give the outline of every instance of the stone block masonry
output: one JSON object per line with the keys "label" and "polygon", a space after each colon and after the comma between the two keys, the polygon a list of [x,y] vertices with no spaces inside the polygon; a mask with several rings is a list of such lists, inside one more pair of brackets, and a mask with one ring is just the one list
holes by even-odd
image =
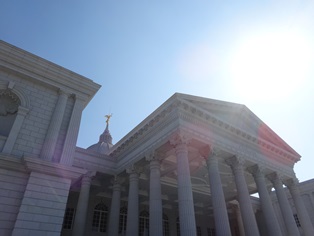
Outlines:
{"label": "stone block masonry", "polygon": [[30,175],[19,211],[12,235],[14,236],[41,235],[60,235],[62,227],[64,213],[69,192],[71,180],[39,173],[33,172]]}
{"label": "stone block masonry", "polygon": [[0,169],[0,228],[0,236],[10,236],[12,232],[14,225],[23,196],[27,182],[28,176],[27,174],[10,170]]}

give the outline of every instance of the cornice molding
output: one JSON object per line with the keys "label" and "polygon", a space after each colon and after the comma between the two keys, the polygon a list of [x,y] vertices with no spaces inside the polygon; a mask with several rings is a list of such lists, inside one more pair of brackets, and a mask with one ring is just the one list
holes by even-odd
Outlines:
{"label": "cornice molding", "polygon": [[[248,133],[226,122],[221,120],[207,111],[187,101],[181,101],[179,108],[186,113],[180,113],[179,109],[179,116],[180,118],[195,124],[200,125],[211,124],[218,128],[226,131],[248,142],[253,144],[258,145],[258,147],[268,151],[274,154],[279,155],[284,158],[291,162],[292,161],[295,163],[300,160],[300,156],[297,156],[281,148],[276,146],[269,142],[265,140]],[[192,118],[190,115],[199,117],[199,119]]]}
{"label": "cornice molding", "polygon": [[27,76],[28,78],[58,88],[67,89],[70,93],[79,94],[85,99],[83,100],[89,101],[95,94],[101,86],[98,84],[87,78],[56,64],[28,52],[0,40],[0,66],[23,76]]}
{"label": "cornice molding", "polygon": [[28,172],[33,172],[31,171],[55,176],[70,179],[75,181],[80,178],[81,178],[82,175],[88,174],[89,171],[84,169],[68,166],[62,165],[58,163],[53,163],[42,160],[38,158],[28,157],[23,157],[22,160]]}
{"label": "cornice molding", "polygon": [[130,151],[130,148],[133,149],[137,148],[136,144],[141,144],[143,137],[147,136],[154,130],[158,127],[159,131],[160,130],[165,127],[170,123],[177,118],[177,114],[172,112],[178,107],[177,101],[167,106],[163,109],[158,109],[154,112],[136,127],[120,141],[112,147],[111,151],[109,155],[115,158],[123,154],[126,150]]}
{"label": "cornice molding", "polygon": [[27,173],[27,168],[26,170],[25,166],[20,158],[16,157],[13,156],[8,154],[0,153],[0,168],[7,169],[15,171],[23,172]]}

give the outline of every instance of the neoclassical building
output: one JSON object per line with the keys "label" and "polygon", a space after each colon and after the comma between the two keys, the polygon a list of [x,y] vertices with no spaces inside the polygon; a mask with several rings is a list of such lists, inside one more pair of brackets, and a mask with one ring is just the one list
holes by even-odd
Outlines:
{"label": "neoclassical building", "polygon": [[99,142],[86,149],[75,146],[83,110],[101,86],[91,80],[0,40],[0,218],[0,235],[27,236],[81,236],[85,235],[132,236],[138,235],[145,236],[246,236],[314,236],[314,180],[299,183],[293,169],[295,163],[300,160],[300,155],[295,151],[244,105],[177,93],[172,96],[116,144],[112,143],[109,116],[104,132],[100,134]]}

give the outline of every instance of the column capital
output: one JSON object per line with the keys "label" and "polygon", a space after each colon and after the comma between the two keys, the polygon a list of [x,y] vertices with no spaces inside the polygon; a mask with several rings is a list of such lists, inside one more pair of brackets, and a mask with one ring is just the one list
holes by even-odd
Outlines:
{"label": "column capital", "polygon": [[112,186],[116,185],[121,184],[125,182],[125,178],[123,178],[119,176],[116,175],[112,178],[111,178],[110,182],[114,185]]}
{"label": "column capital", "polygon": [[243,157],[235,156],[235,155],[231,157],[225,160],[225,161],[231,168],[233,172],[233,173],[237,173],[239,171],[243,171],[245,162],[246,161]]}
{"label": "column capital", "polygon": [[275,187],[277,184],[281,184],[282,186],[282,182],[283,176],[279,173],[276,172],[269,174],[266,176],[268,180],[269,179]]}
{"label": "column capital", "polygon": [[225,162],[234,170],[241,168],[243,168],[244,165],[246,160],[243,158],[235,155],[231,157],[226,159]]}
{"label": "column capital", "polygon": [[265,173],[265,169],[264,167],[257,164],[252,166],[251,166],[246,169],[256,178],[263,177],[264,177]]}
{"label": "column capital", "polygon": [[96,171],[88,171],[88,172],[82,175],[82,184],[85,183],[90,183],[93,178],[95,177],[96,173]]}
{"label": "column capital", "polygon": [[285,179],[284,184],[291,190],[297,190],[298,192],[298,188],[299,180],[296,178],[291,178],[286,180]]}
{"label": "column capital", "polygon": [[134,164],[129,165],[126,169],[126,173],[131,174],[135,174],[133,173],[138,174],[139,174],[143,172],[143,169],[140,167]]}
{"label": "column capital", "polygon": [[71,95],[71,93],[66,91],[62,89],[59,89],[58,92],[59,96],[61,96],[70,97]]}
{"label": "column capital", "polygon": [[238,204],[230,203],[226,206],[229,208],[229,207],[233,210],[240,210],[239,205]]}
{"label": "column capital", "polygon": [[191,139],[191,137],[187,134],[186,133],[179,130],[180,131],[178,131],[171,135],[171,137],[169,139],[170,144],[174,147],[176,148],[178,146],[183,144],[184,145],[188,145],[190,143]]}
{"label": "column capital", "polygon": [[205,154],[204,156],[203,156],[206,162],[207,166],[214,164],[218,164],[218,156],[220,155],[221,151],[219,148],[211,146],[208,151],[206,156]]}
{"label": "column capital", "polygon": [[158,153],[154,150],[156,149],[154,149],[147,151],[145,154],[145,159],[150,162],[151,161],[155,160],[159,160],[160,159]]}

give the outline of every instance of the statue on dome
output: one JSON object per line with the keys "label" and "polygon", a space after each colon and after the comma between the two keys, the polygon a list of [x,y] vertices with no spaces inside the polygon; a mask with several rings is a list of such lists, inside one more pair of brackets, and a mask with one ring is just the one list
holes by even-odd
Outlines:
{"label": "statue on dome", "polygon": [[109,121],[112,116],[112,114],[105,115],[106,119],[107,117],[106,122],[108,126],[109,122]]}

